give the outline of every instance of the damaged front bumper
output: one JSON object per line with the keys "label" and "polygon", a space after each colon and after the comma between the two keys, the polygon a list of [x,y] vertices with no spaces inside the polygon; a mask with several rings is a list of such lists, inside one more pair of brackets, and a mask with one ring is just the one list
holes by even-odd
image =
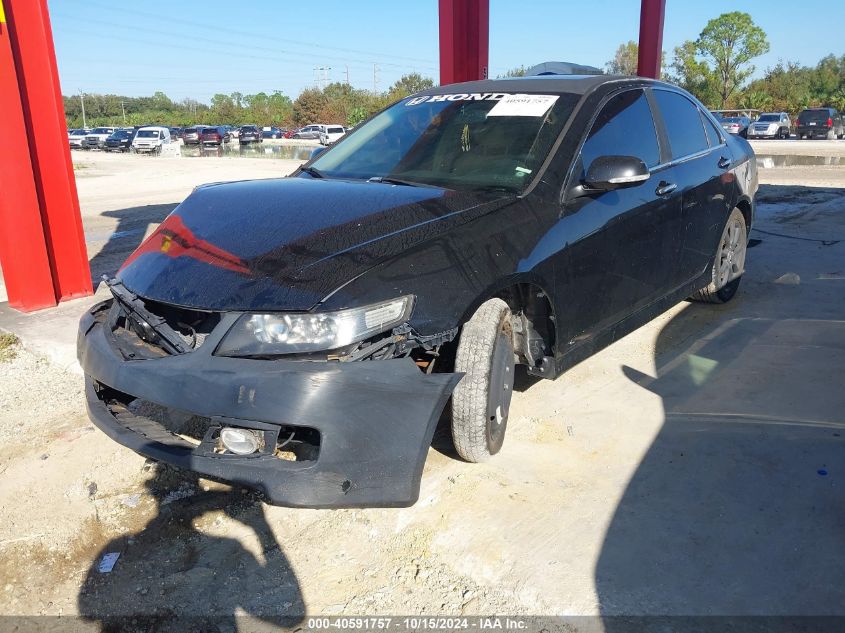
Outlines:
{"label": "damaged front bumper", "polygon": [[[226,315],[201,346],[188,353],[167,355],[158,358],[132,359],[117,343],[108,319],[110,301],[93,307],[81,320],[78,338],[78,357],[85,374],[88,411],[92,421],[112,439],[145,456],[207,476],[258,489],[272,504],[314,508],[411,506],[417,499],[424,462],[439,416],[460,376],[455,374],[423,374],[410,358],[359,362],[322,362],[287,360],[258,360],[213,356],[214,349],[236,315]],[[219,429],[226,426],[252,429],[263,438],[261,451],[243,456],[220,450]],[[153,415],[146,414],[150,407],[193,414],[202,428],[194,438],[177,433]],[[285,441],[298,435],[308,437],[307,451],[286,451]],[[149,403],[149,407],[132,407],[137,402]]]}

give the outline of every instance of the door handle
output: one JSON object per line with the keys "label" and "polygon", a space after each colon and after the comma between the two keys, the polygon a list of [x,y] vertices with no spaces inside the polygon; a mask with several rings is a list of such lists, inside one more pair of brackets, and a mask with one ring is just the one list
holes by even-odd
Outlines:
{"label": "door handle", "polygon": [[665,181],[661,181],[655,191],[656,195],[661,196],[667,195],[671,193],[677,189],[677,184],[669,183]]}
{"label": "door handle", "polygon": [[724,169],[725,169],[729,167],[731,163],[730,159],[724,157],[720,157],[718,163],[718,167]]}

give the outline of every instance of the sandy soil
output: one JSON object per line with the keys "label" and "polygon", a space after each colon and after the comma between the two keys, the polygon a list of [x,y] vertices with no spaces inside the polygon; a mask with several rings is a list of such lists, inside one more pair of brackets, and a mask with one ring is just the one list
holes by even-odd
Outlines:
{"label": "sandy soil", "polygon": [[[81,614],[93,631],[114,615],[213,615],[224,622],[236,613],[294,624],[306,614],[387,614],[808,613],[838,611],[832,593],[845,585],[835,571],[811,599],[799,594],[764,593],[752,582],[741,583],[742,569],[759,566],[756,559],[738,563],[738,581],[707,575],[719,556],[744,561],[748,541],[720,542],[718,555],[693,532],[677,555],[678,566],[703,570],[699,581],[716,593],[696,602],[695,590],[674,581],[672,566],[647,570],[635,586],[642,587],[662,576],[666,583],[645,594],[626,588],[619,568],[607,567],[608,552],[633,552],[624,568],[637,567],[637,540],[656,530],[653,524],[619,533],[619,516],[666,428],[666,395],[643,387],[629,376],[655,376],[698,357],[703,334],[723,330],[739,319],[784,318],[845,319],[841,299],[843,243],[822,244],[845,237],[845,169],[783,168],[762,171],[758,229],[769,232],[752,234],[763,243],[749,252],[748,270],[738,300],[728,307],[680,304],[554,382],[525,383],[514,397],[506,447],[491,463],[470,466],[453,458],[446,431],[441,429],[428,456],[419,503],[410,509],[318,511],[268,507],[242,491],[148,464],[95,429],[85,415],[80,379],[21,349],[0,370],[0,614]],[[265,159],[174,159],[74,154],[86,228],[94,259],[101,255],[103,270],[115,265],[110,231],[133,231],[125,239],[138,240],[198,183],[214,180],[275,176],[294,167]],[[699,497],[713,493],[693,486],[665,503],[650,484],[646,489],[677,517],[688,515],[710,528],[721,524],[758,527],[759,518],[725,504],[701,518]],[[702,456],[708,471],[733,473],[746,460],[766,474],[776,458],[769,454],[745,459],[735,446]],[[803,557],[836,558],[837,528],[814,516],[833,541],[828,552],[803,552]],[[105,553],[120,553],[112,572],[102,574],[95,569]],[[813,586],[819,566],[786,587]],[[674,448],[659,463],[683,462],[684,451]],[[658,470],[661,481],[685,479],[675,471]],[[635,505],[625,517],[658,515]],[[790,515],[801,531],[804,507]],[[824,432],[828,440],[837,420],[829,420]],[[794,497],[818,500],[802,488]],[[668,521],[657,529],[678,533]]]}

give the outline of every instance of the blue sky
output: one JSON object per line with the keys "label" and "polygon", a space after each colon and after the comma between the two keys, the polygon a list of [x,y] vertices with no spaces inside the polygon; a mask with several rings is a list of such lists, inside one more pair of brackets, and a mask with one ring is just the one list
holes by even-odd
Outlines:
{"label": "blue sky", "polygon": [[[355,87],[373,89],[373,63],[378,64],[376,87],[381,91],[406,72],[416,71],[438,79],[438,4],[436,0],[318,0],[309,2],[272,0],[145,0],[142,4],[113,0],[49,0],[63,93],[94,92],[144,96],[160,89],[176,100],[189,96],[206,102],[214,93],[280,91],[294,97],[304,88],[315,84],[315,67],[330,67],[329,80],[349,80]],[[504,73],[509,68],[551,60],[571,61],[603,67],[620,43],[638,37],[639,0],[601,0],[590,3],[555,0],[490,0],[490,76]],[[822,0],[804,0],[797,4],[771,0],[739,1],[722,0],[667,0],[664,48],[668,53],[683,40],[695,38],[709,19],[731,10],[747,11],[768,34],[772,51],[756,61],[758,72],[782,59],[814,64],[827,53],[845,54],[845,3]],[[795,18],[799,12],[813,18],[804,22]]]}

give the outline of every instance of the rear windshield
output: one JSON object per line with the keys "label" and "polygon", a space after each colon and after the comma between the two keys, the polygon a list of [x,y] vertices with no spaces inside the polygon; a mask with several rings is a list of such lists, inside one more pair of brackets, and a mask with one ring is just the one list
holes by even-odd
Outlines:
{"label": "rear windshield", "polygon": [[743,119],[736,117],[728,117],[720,119],[722,122],[735,123],[741,123]]}
{"label": "rear windshield", "polygon": [[333,128],[328,128],[327,133],[344,133],[344,129],[341,127],[331,127]]}
{"label": "rear windshield", "polygon": [[255,126],[243,126],[241,129],[242,132],[257,132],[257,130]]}
{"label": "rear windshield", "polygon": [[136,136],[140,138],[159,138],[159,131],[153,130],[139,130]]}
{"label": "rear windshield", "polygon": [[764,114],[759,117],[758,122],[778,122],[780,119],[780,115],[774,114]]}
{"label": "rear windshield", "polygon": [[108,128],[94,128],[96,129],[92,130],[91,134],[110,134],[114,131],[113,130]]}
{"label": "rear windshield", "polygon": [[205,128],[200,131],[204,134],[219,133],[219,130],[216,128]]}
{"label": "rear windshield", "polygon": [[573,110],[580,96],[573,94],[540,95],[476,93],[435,95],[409,98],[392,106],[361,126],[343,143],[321,155],[312,165],[328,177],[362,179],[391,178],[461,190],[493,189],[520,192],[532,181]]}
{"label": "rear windshield", "polygon": [[829,111],[825,110],[805,110],[800,114],[798,118],[802,121],[819,121],[823,120],[826,121],[830,116]]}
{"label": "rear windshield", "polygon": [[198,129],[197,127],[189,127],[191,128],[186,128],[185,131],[187,133],[195,133],[199,130]]}

